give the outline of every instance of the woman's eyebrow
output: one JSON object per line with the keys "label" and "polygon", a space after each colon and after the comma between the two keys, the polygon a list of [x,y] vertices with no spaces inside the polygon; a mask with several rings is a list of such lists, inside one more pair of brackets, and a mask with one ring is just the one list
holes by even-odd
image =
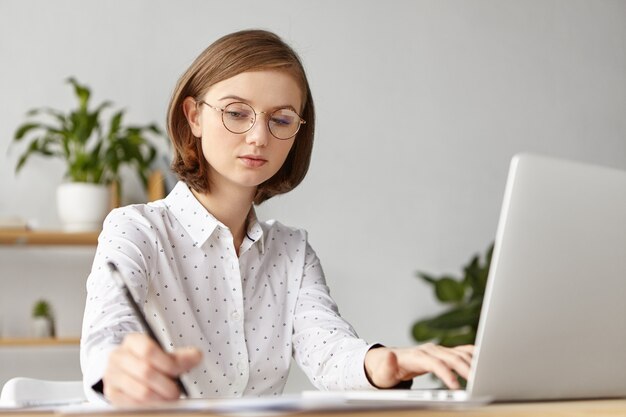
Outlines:
{"label": "woman's eyebrow", "polygon": [[[222,101],[230,99],[242,102],[249,103],[249,100],[246,99],[235,95],[229,95],[222,97],[217,101]],[[293,106],[289,104],[285,104],[285,105],[274,106],[271,108],[276,109],[280,109],[287,108],[297,113],[298,112]]]}
{"label": "woman's eyebrow", "polygon": [[233,99],[244,102],[245,102],[249,101],[245,99],[235,95],[228,95],[219,99],[219,101],[222,101],[228,99]]}

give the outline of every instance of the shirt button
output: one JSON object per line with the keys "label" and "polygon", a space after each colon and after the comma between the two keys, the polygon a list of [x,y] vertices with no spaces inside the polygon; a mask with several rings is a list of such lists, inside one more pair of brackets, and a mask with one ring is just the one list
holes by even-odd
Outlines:
{"label": "shirt button", "polygon": [[241,315],[238,311],[234,311],[236,312],[233,312],[231,316],[233,320],[238,321],[241,319]]}
{"label": "shirt button", "polygon": [[245,371],[246,370],[246,366],[244,362],[238,362],[237,365],[237,369],[241,372]]}

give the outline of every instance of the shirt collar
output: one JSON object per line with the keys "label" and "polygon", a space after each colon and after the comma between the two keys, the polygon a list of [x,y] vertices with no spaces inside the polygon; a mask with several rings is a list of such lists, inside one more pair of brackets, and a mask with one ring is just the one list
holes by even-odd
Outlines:
{"label": "shirt collar", "polygon": [[248,215],[247,221],[248,227],[246,233],[246,238],[250,240],[254,243],[257,243],[260,253],[264,255],[265,247],[264,249],[263,229],[258,221],[254,207],[252,207]]}
{"label": "shirt collar", "polygon": [[165,204],[173,215],[192,238],[194,242],[194,246],[202,246],[207,240],[218,226],[226,228],[198,201],[184,181],[179,181],[174,188],[165,199]]}
{"label": "shirt collar", "polygon": [[[194,246],[202,246],[218,227],[226,229],[227,227],[213,216],[196,198],[185,182],[179,181],[174,188],[165,199],[165,204],[173,215],[192,238],[194,242]],[[247,221],[248,227],[246,233],[246,238],[257,244],[262,255],[264,252],[263,230],[258,220],[253,206],[248,215]]]}

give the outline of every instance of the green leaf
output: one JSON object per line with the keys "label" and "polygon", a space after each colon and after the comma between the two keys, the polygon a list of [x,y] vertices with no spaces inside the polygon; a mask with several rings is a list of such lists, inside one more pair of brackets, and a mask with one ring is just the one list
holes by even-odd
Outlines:
{"label": "green leaf", "polygon": [[90,153],[90,158],[89,158],[92,164],[95,165],[99,164],[100,156],[101,149],[103,145],[103,141],[96,144],[96,145]]}
{"label": "green leaf", "polygon": [[465,293],[465,288],[462,282],[459,282],[454,279],[450,277],[443,277],[436,282],[435,287],[435,292],[438,299],[443,302],[458,302],[462,300]]}
{"label": "green leaf", "polygon": [[120,129],[122,119],[124,115],[124,111],[122,110],[118,112],[112,117],[110,124],[108,136],[110,140],[112,140]]}
{"label": "green leaf", "polygon": [[472,258],[469,264],[465,266],[464,270],[465,274],[464,280],[465,284],[471,288],[473,296],[481,296],[484,294],[485,286],[486,281],[481,278],[482,273],[481,268],[479,264],[479,259],[478,254]]}
{"label": "green leaf", "polygon": [[426,321],[420,321],[415,323],[412,329],[412,334],[415,340],[419,342],[422,342],[434,339],[439,337],[441,333],[440,331],[436,331],[431,328]]}
{"label": "green leaf", "polygon": [[41,123],[25,123],[18,128],[14,136],[14,140],[16,141],[20,141],[28,132],[41,127]]}
{"label": "green leaf", "polygon": [[486,286],[489,273],[491,264],[494,247],[493,242],[488,249],[485,256],[485,261],[481,269],[481,272],[479,277],[481,285],[483,289],[483,294]]}
{"label": "green leaf", "polygon": [[90,96],[90,89],[85,86],[78,83],[75,78],[71,77],[66,81],[73,85],[75,93],[79,101],[79,107],[84,110],[88,109],[87,108],[87,104]]}
{"label": "green leaf", "polygon": [[151,124],[147,126],[147,130],[151,131],[153,133],[160,136],[161,135],[163,134],[160,128],[155,124]]}
{"label": "green leaf", "polygon": [[95,113],[99,114],[106,108],[111,106],[113,104],[109,101],[104,101],[98,106],[94,112]]}
{"label": "green leaf", "polygon": [[486,267],[489,268],[491,264],[495,243],[492,243],[489,247],[486,254]]}
{"label": "green leaf", "polygon": [[16,166],[16,170],[15,171],[16,173],[20,171],[28,159],[29,159],[32,154],[40,152],[39,147],[39,141],[37,140],[33,140],[30,144],[26,151],[21,155]]}
{"label": "green leaf", "polygon": [[52,148],[58,147],[59,143],[58,138],[54,135],[47,135],[40,139],[39,148],[40,153],[46,156],[62,155],[60,151]]}
{"label": "green leaf", "polygon": [[21,170],[25,163],[28,158],[29,154],[27,153],[23,153],[25,154],[21,155],[16,166],[15,172],[17,173]]}
{"label": "green leaf", "polygon": [[418,277],[427,282],[432,284],[436,284],[437,280],[436,278],[435,278],[431,275],[421,272],[418,271],[416,274],[417,276]]}
{"label": "green leaf", "polygon": [[424,323],[433,329],[438,330],[447,330],[456,329],[467,326],[473,327],[477,326],[480,314],[480,309],[482,304],[482,300],[479,302],[475,301],[468,304],[456,307],[440,315],[430,319],[424,320]]}
{"label": "green leaf", "polygon": [[474,256],[470,263],[464,268],[465,274],[465,281],[468,286],[471,287],[472,291],[471,299],[481,299],[484,295],[488,278],[491,261],[491,258],[493,250],[493,244],[491,244],[485,255],[485,261],[481,262],[479,255]]}
{"label": "green leaf", "polygon": [[59,123],[61,128],[65,127],[66,121],[66,117],[62,112],[46,107],[43,108],[33,109],[27,112],[27,116],[34,116],[42,113],[51,117],[55,119]]}
{"label": "green leaf", "polygon": [[147,158],[146,159],[146,168],[147,168],[153,163],[156,158],[157,154],[157,150],[156,148],[151,146],[150,148],[149,146],[149,154]]}

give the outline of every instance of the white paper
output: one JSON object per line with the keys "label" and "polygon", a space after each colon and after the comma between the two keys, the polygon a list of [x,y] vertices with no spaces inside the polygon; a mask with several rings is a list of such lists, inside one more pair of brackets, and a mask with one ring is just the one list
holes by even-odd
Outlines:
{"label": "white paper", "polygon": [[406,391],[378,390],[380,391],[336,391],[332,392],[316,391],[306,391],[299,395],[289,395],[265,397],[249,397],[226,399],[186,399],[173,402],[156,404],[138,407],[115,407],[107,405],[91,404],[75,405],[57,408],[56,411],[63,414],[122,413],[161,411],[191,412],[206,412],[221,413],[236,416],[259,416],[308,411],[331,411],[400,409],[415,408],[470,408],[483,405],[489,402],[488,398],[473,399],[451,398],[444,401],[443,397],[437,399],[433,398],[419,399],[416,395],[412,395]]}

